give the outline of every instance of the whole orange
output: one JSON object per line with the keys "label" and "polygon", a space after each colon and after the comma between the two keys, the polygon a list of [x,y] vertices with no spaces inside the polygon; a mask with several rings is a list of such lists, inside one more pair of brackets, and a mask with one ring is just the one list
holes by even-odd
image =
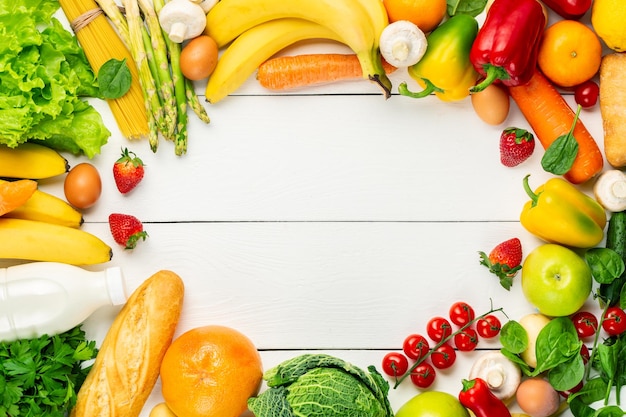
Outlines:
{"label": "whole orange", "polygon": [[262,364],[260,356],[255,346],[249,338],[237,330],[225,326],[209,325],[188,330],[173,341],[163,359],[160,370],[163,397],[167,405],[177,417],[239,417],[247,408],[247,400],[258,393],[262,377]]}
{"label": "whole orange", "polygon": [[406,20],[414,23],[425,33],[431,32],[441,23],[446,14],[447,8],[447,4],[446,0],[383,0],[384,5],[390,22],[394,22],[400,20]]}
{"label": "whole orange", "polygon": [[590,79],[599,71],[602,55],[602,46],[598,37],[589,27],[578,21],[570,20],[561,20],[546,28],[538,51],[538,66],[547,78],[557,85],[564,87],[573,87]]}

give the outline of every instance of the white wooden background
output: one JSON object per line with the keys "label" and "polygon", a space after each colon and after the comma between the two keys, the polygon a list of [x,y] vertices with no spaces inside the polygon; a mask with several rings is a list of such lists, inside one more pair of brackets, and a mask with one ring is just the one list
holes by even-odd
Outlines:
{"label": "white wooden background", "polygon": [[[303,90],[282,96],[266,92],[252,78],[236,94],[215,105],[205,104],[212,122],[205,126],[191,112],[188,154],[176,157],[171,143],[163,141],[156,154],[151,152],[146,141],[130,142],[121,136],[105,103],[94,100],[113,136],[93,162],[99,169],[104,183],[100,203],[85,212],[84,229],[97,235],[114,247],[113,261],[90,269],[122,266],[129,292],[159,269],[171,269],[186,281],[185,305],[177,334],[199,325],[218,324],[234,327],[250,337],[259,349],[266,369],[299,354],[311,351],[330,353],[364,367],[373,364],[380,368],[381,359],[389,350],[400,350],[404,337],[415,332],[424,334],[427,320],[435,315],[446,315],[450,305],[459,299],[471,303],[479,315],[492,305],[503,308],[510,319],[518,319],[534,310],[524,298],[517,280],[510,292],[501,288],[495,276],[479,265],[478,251],[488,251],[500,241],[519,236],[525,255],[541,243],[521,227],[518,216],[527,199],[521,180],[528,173],[533,189],[551,177],[539,166],[543,150],[538,143],[533,157],[514,169],[500,165],[498,139],[504,126],[529,127],[513,103],[507,121],[499,126],[487,126],[474,114],[469,100],[448,104],[433,97],[417,100],[395,94],[386,102],[375,86],[362,80]],[[106,220],[111,212],[131,213],[142,220],[150,237],[133,251],[125,251],[114,244]],[[147,165],[144,181],[128,195],[118,193],[110,171],[123,146],[138,154]],[[460,353],[453,369],[439,372],[433,388],[457,395],[473,361],[487,349],[497,349],[497,343],[481,341],[478,352]],[[101,340],[117,310],[101,309],[86,321],[88,336]],[[603,135],[598,107],[582,112],[581,119],[601,146]],[[394,410],[420,391],[408,381],[389,393]],[[316,51],[348,51],[335,44],[309,43],[284,53]],[[41,189],[62,196],[62,177],[41,182]],[[391,76],[395,87],[403,80],[418,88],[401,69]],[[142,415],[161,400],[158,383]],[[85,160],[67,156],[72,166]],[[205,83],[199,82],[196,89],[203,95]]]}

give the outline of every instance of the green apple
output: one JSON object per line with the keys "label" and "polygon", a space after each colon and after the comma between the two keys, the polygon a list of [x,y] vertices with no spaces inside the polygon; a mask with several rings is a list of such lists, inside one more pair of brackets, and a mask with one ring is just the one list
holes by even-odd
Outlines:
{"label": "green apple", "polygon": [[439,391],[432,390],[423,392],[418,394],[402,405],[395,415],[395,417],[469,417],[470,415],[466,408],[460,402],[456,397],[448,393]]}
{"label": "green apple", "polygon": [[522,290],[528,301],[538,309],[540,313],[552,317],[567,316],[574,313],[581,308],[591,293],[592,285],[592,277],[591,270],[583,258],[569,248],[556,244],[543,244],[528,254],[522,266],[521,279]]}

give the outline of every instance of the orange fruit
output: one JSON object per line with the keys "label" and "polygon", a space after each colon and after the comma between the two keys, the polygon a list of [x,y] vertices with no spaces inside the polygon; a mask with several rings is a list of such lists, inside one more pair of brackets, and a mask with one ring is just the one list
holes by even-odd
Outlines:
{"label": "orange fruit", "polygon": [[561,20],[548,27],[545,31],[538,52],[538,65],[543,74],[555,84],[562,87],[573,87],[590,79],[599,71],[602,55],[602,45],[597,35],[587,26],[579,21],[569,20]]}
{"label": "orange fruit", "polygon": [[425,33],[431,32],[441,23],[446,14],[447,8],[447,4],[446,0],[384,0],[383,3],[387,12],[390,23],[400,20],[406,20],[412,22],[416,25]]}
{"label": "orange fruit", "polygon": [[237,417],[247,410],[247,399],[257,394],[260,387],[263,372],[261,358],[255,346],[248,337],[236,330],[225,326],[211,325],[191,329],[175,339],[165,353],[160,370],[163,397],[167,405],[177,417]]}
{"label": "orange fruit", "polygon": [[0,182],[0,216],[5,214],[23,205],[33,194],[37,189],[37,182],[32,180],[24,179],[23,180],[11,181],[4,181]]}

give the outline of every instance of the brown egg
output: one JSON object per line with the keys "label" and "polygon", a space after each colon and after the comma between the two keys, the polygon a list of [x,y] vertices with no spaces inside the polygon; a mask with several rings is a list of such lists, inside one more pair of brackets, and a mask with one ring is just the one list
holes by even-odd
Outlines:
{"label": "brown egg", "polygon": [[94,205],[101,195],[102,187],[101,178],[97,169],[91,163],[80,163],[72,168],[68,173],[64,182],[64,191],[67,201],[73,206],[79,209],[85,209]]}
{"label": "brown egg", "polygon": [[548,417],[558,410],[560,401],[560,397],[558,393],[547,380],[536,377],[524,380],[519,386],[516,393],[516,399],[519,406],[524,412],[534,417]]}
{"label": "brown egg", "polygon": [[206,35],[200,35],[187,43],[181,51],[180,60],[180,67],[181,71],[185,77],[191,80],[201,80],[208,77],[216,67],[218,58],[218,48],[216,42],[210,37]]}
{"label": "brown egg", "polygon": [[471,102],[475,112],[485,123],[492,125],[498,125],[504,122],[508,116],[510,108],[510,100],[507,91],[499,85],[491,84],[482,91],[480,92],[471,94]]}

